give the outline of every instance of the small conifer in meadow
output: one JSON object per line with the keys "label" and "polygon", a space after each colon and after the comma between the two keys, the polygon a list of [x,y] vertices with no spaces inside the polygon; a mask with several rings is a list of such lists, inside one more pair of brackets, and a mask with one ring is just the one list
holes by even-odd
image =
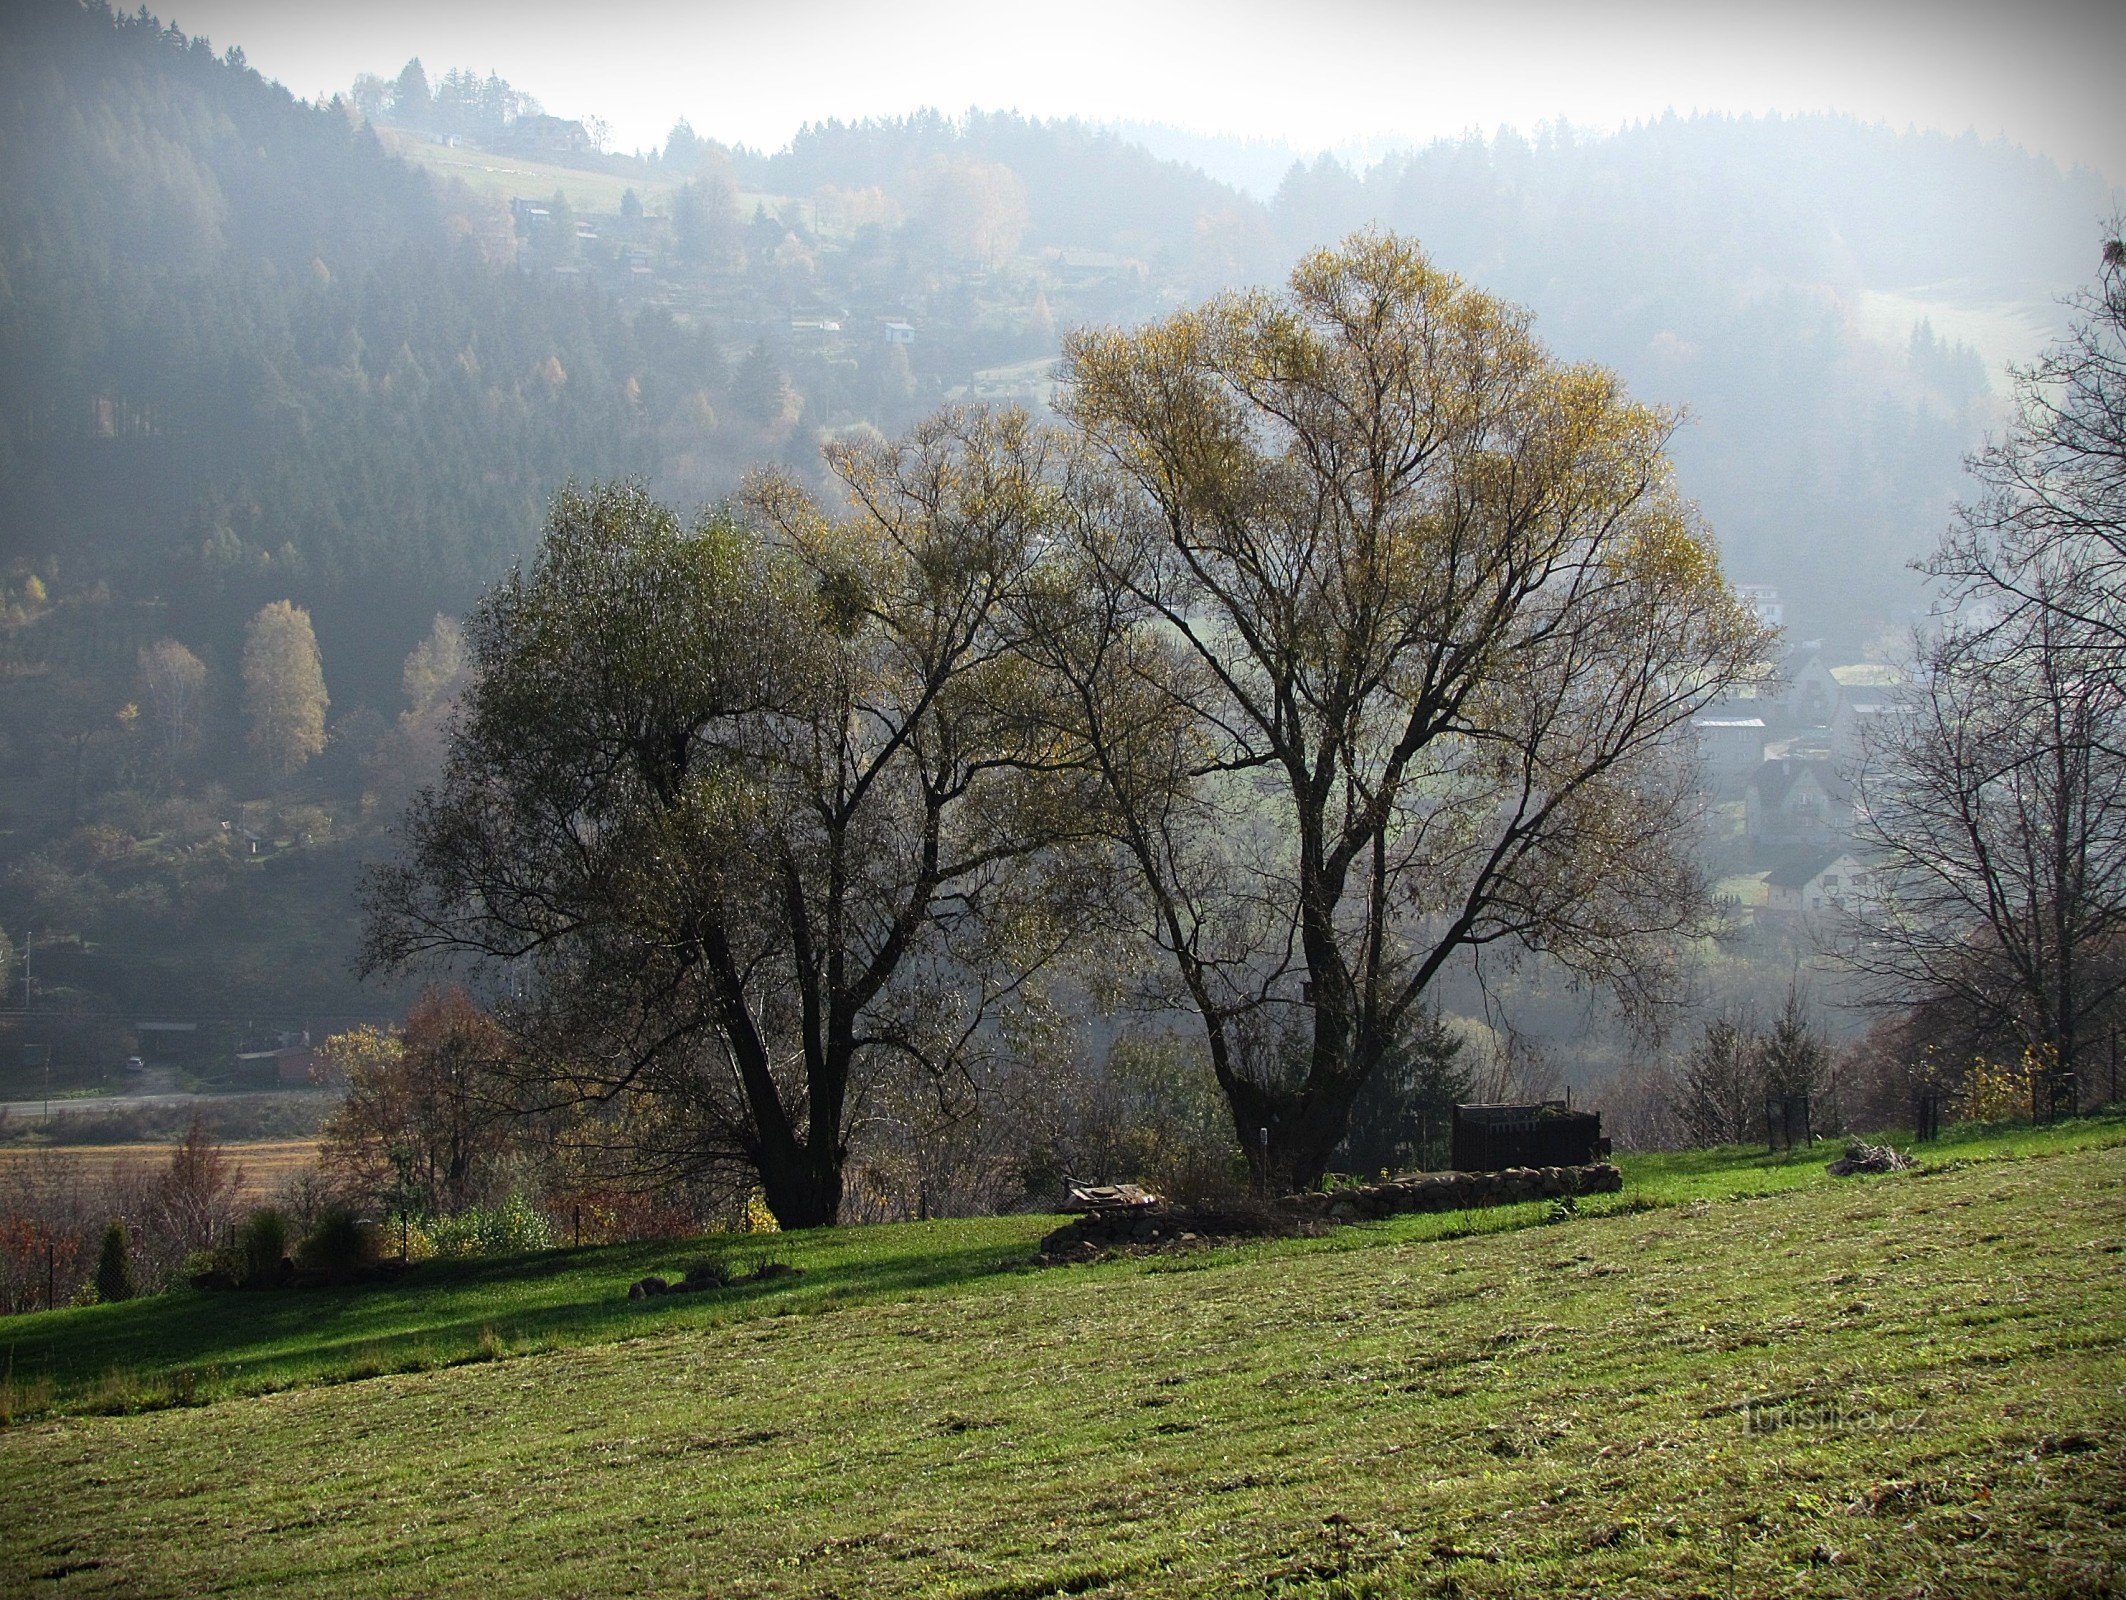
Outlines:
{"label": "small conifer in meadow", "polygon": [[138,1288],[130,1253],[128,1236],[122,1219],[113,1218],[103,1238],[95,1282],[99,1301],[110,1302],[129,1300],[137,1294]]}

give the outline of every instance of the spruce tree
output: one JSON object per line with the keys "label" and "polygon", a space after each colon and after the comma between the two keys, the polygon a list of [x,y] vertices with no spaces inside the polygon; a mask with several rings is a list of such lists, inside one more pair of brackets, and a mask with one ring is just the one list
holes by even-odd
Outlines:
{"label": "spruce tree", "polygon": [[122,1219],[113,1218],[104,1234],[95,1280],[98,1297],[103,1302],[117,1302],[131,1299],[137,1294],[138,1288],[130,1253],[128,1236]]}

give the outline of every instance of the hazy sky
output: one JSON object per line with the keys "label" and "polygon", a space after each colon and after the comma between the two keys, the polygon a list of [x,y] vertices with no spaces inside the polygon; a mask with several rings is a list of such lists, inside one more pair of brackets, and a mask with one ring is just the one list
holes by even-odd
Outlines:
{"label": "hazy sky", "polygon": [[1478,0],[1084,0],[1028,6],[1009,0],[605,0],[190,0],[169,18],[222,46],[241,44],[253,65],[306,97],[345,87],[359,70],[388,76],[417,54],[434,78],[451,66],[496,71],[558,114],[604,116],[619,150],[655,146],[682,114],[705,136],[775,149],[805,121],[898,114],[924,106],[1150,122],[1289,142],[1303,149],[1431,137],[1559,120],[1601,130],[1666,111],[1846,111],[1873,120],[2009,139],[2126,182],[2125,6],[2081,0],[2030,0],[2026,3],[1661,0]]}

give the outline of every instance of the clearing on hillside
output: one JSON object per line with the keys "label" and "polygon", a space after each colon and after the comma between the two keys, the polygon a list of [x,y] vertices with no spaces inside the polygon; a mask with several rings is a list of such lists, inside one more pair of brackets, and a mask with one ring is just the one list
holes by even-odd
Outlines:
{"label": "clearing on hillside", "polygon": [[[604,1307],[645,1258],[639,1250],[537,1257],[495,1268],[496,1318],[427,1324],[439,1353],[476,1331],[485,1362],[185,1408],[22,1424],[0,1446],[0,1569],[19,1592],[49,1577],[70,1593],[848,1596],[2074,1594],[2116,1593],[2126,1564],[2126,1260],[2120,1239],[2126,1148],[1942,1164],[1897,1176],[1801,1182],[1778,1192],[1444,1239],[1398,1223],[1328,1237],[1045,1271],[986,1271],[1011,1252],[1004,1222],[855,1231],[788,1246],[819,1265],[729,1320],[642,1322],[646,1337],[523,1354],[502,1276],[553,1271]],[[404,1289],[366,1303],[379,1338],[405,1322]],[[920,1253],[961,1273],[859,1280]]]}

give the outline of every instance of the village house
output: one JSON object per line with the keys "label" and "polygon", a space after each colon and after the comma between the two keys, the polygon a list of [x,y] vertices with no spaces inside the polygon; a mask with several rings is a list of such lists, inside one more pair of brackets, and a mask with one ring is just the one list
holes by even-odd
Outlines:
{"label": "village house", "polygon": [[1745,836],[1753,845],[1806,844],[1824,849],[1844,842],[1851,834],[1855,813],[1855,788],[1834,761],[1805,758],[1786,758],[1763,761],[1745,787]]}
{"label": "village house", "polygon": [[1739,714],[1740,708],[1728,707],[1715,714],[1695,718],[1691,724],[1709,786],[1716,795],[1731,796],[1739,791],[1763,760],[1768,732],[1765,719],[1761,715]]}
{"label": "village house", "polygon": [[588,132],[580,121],[539,114],[518,117],[511,123],[503,143],[507,149],[526,154],[571,155],[588,153],[592,147]]}
{"label": "village house", "polygon": [[282,1087],[311,1087],[331,1081],[332,1076],[328,1060],[311,1045],[309,1033],[297,1036],[281,1035],[283,1043],[272,1049],[237,1052],[234,1058],[239,1079],[252,1082],[267,1081]]}
{"label": "village house", "polygon": [[1885,722],[1910,716],[1916,710],[1910,692],[1902,682],[1876,679],[1842,684],[1840,698],[1831,723],[1831,748],[1834,756],[1851,767],[1859,765],[1882,741]]}
{"label": "village house", "polygon": [[1735,586],[1736,598],[1752,612],[1760,623],[1773,628],[1781,628],[1784,624],[1784,610],[1779,590],[1774,586],[1765,584],[1743,583]]}
{"label": "village house", "polygon": [[1839,703],[1842,687],[1815,645],[1804,645],[1789,655],[1782,667],[1780,677],[1783,687],[1780,697],[1780,709],[1787,721],[1797,729],[1829,728]]}
{"label": "village house", "polygon": [[1827,915],[1858,914],[1876,908],[1881,901],[1876,872],[1850,851],[1819,851],[1795,857],[1766,874],[1767,899],[1758,912],[1762,919],[1783,923]]}

